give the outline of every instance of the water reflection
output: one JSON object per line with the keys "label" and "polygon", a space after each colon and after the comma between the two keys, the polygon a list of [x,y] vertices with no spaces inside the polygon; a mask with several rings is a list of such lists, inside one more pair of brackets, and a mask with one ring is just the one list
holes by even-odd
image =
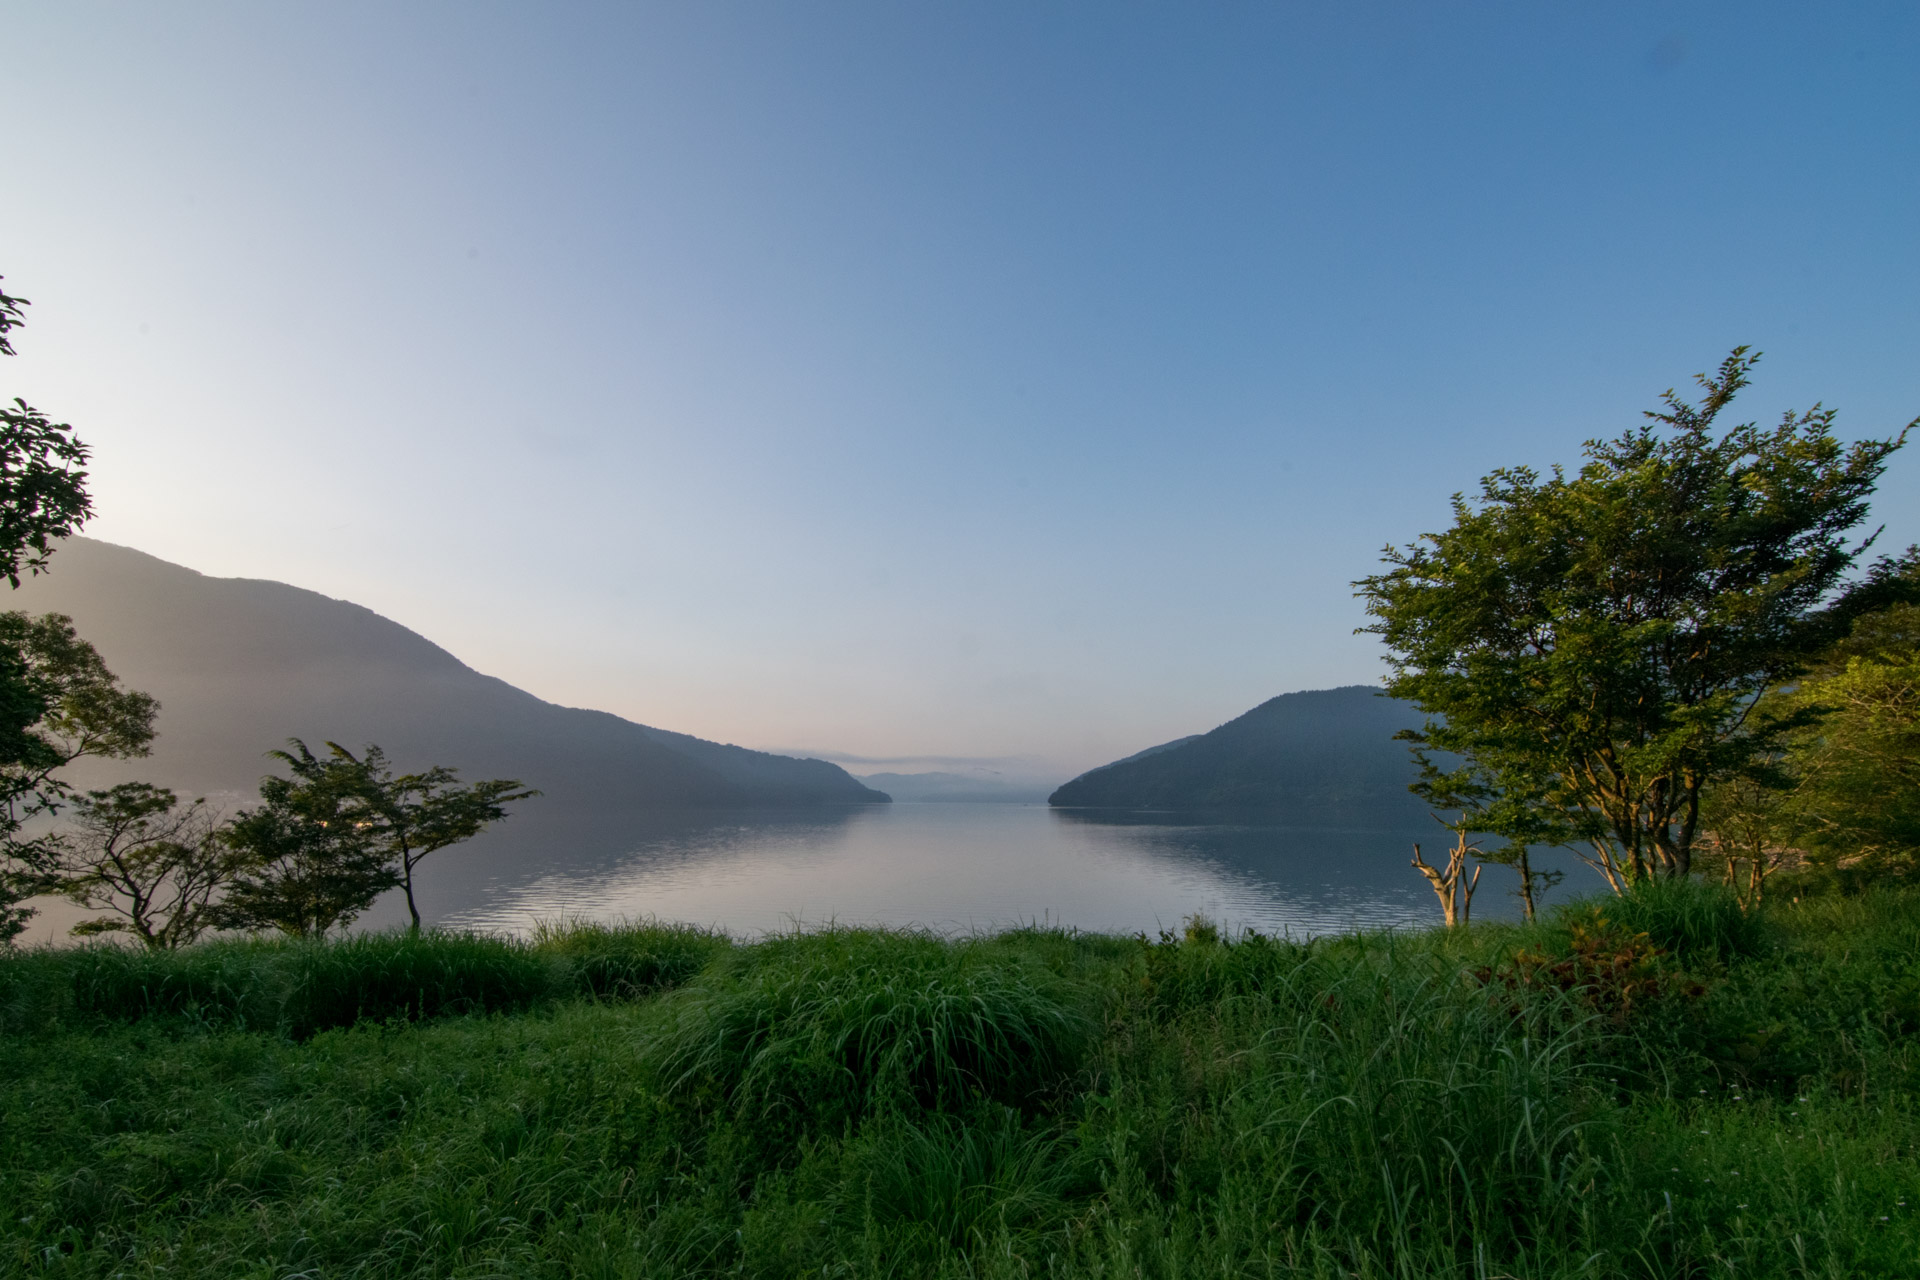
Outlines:
{"label": "water reflection", "polygon": [[[502,830],[424,870],[419,889],[428,915],[448,926],[522,932],[538,920],[656,918],[711,924],[744,935],[829,922],[927,927],[947,931],[990,930],[1038,920],[1092,930],[1151,933],[1202,913],[1230,927],[1306,936],[1349,929],[1432,924],[1439,918],[1430,890],[1407,863],[1413,840],[1439,845],[1438,829],[1320,830],[1282,826],[1258,815],[1059,811],[1044,806],[928,803],[740,815],[695,814]],[[1516,917],[1508,871],[1490,867],[1474,909],[1478,918]],[[368,925],[398,923],[397,905],[383,902]],[[1584,873],[1570,876],[1558,896],[1596,887]]]}

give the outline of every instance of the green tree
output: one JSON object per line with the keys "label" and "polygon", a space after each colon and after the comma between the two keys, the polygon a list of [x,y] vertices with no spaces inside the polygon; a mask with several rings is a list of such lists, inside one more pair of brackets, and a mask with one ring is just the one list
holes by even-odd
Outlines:
{"label": "green tree", "polygon": [[1823,666],[1782,694],[1781,701],[1816,716],[1793,733],[1785,761],[1795,785],[1779,802],[1777,826],[1784,829],[1815,870],[1842,883],[1920,879],[1920,605],[1902,603],[1858,618],[1847,638],[1835,646]]}
{"label": "green tree", "polygon": [[1794,727],[1769,739],[1777,743],[1753,775],[1725,779],[1708,788],[1703,798],[1699,860],[1735,889],[1748,909],[1762,902],[1769,879],[1781,870],[1812,871],[1816,879],[1849,883],[1910,876],[1919,869],[1920,819],[1911,787],[1915,725],[1901,727],[1914,664],[1920,661],[1920,548],[1909,548],[1901,557],[1881,559],[1835,611],[1852,619],[1848,633],[1812,663],[1808,672],[1764,694],[1751,715],[1756,726],[1787,719]]}
{"label": "green tree", "polygon": [[1760,776],[1784,738],[1812,714],[1756,724],[1751,713],[1763,692],[1796,674],[1835,634],[1844,612],[1834,601],[1863,546],[1849,541],[1887,460],[1908,434],[1844,446],[1833,436],[1833,412],[1817,406],[1766,429],[1750,423],[1717,432],[1716,420],[1748,379],[1757,356],[1740,347],[1700,382],[1704,395],[1696,405],[1668,391],[1644,424],[1613,439],[1587,441],[1578,473],[1503,468],[1483,479],[1477,499],[1454,495],[1452,527],[1383,554],[1388,569],[1356,583],[1392,666],[1386,692],[1419,705],[1427,722],[1409,735],[1424,773],[1415,789],[1434,801],[1462,803],[1461,827],[1505,836],[1511,844],[1552,843],[1578,848],[1617,890],[1640,877],[1689,873],[1705,788],[1722,779]]}
{"label": "green tree", "polygon": [[337,743],[328,742],[332,760],[320,763],[296,740],[294,744],[304,760],[295,767],[316,771],[324,767],[345,769],[353,779],[359,806],[355,813],[360,830],[398,873],[410,915],[410,928],[417,933],[422,924],[414,893],[413,869],[430,853],[467,840],[508,815],[505,805],[540,794],[516,780],[498,779],[462,784],[453,769],[437,766],[420,773],[395,776],[382,749],[369,744],[358,758]]}
{"label": "green tree", "polygon": [[[0,944],[17,936],[32,913],[20,900],[44,888],[46,849],[42,841],[20,839],[25,820],[54,807],[63,793],[52,772],[75,757],[62,751],[61,735],[79,729],[79,743],[94,742],[105,754],[144,754],[155,705],[146,699],[144,735],[122,715],[119,729],[101,724],[130,709],[109,695],[118,688],[108,673],[104,687],[78,688],[63,682],[63,673],[87,681],[106,670],[94,652],[65,627],[66,654],[29,653],[20,642],[24,634],[57,640],[21,613],[6,614],[8,637],[0,639]],[[66,424],[56,423],[18,398],[0,409],[0,573],[17,589],[22,574],[43,572],[54,543],[83,526],[93,510],[85,486],[88,451]],[[0,355],[15,355],[10,333],[23,324],[26,301],[0,290]]]}
{"label": "green tree", "polygon": [[138,781],[75,797],[69,826],[49,842],[48,853],[52,882],[61,894],[81,905],[113,914],[76,924],[74,934],[131,933],[149,948],[170,949],[192,942],[214,922],[216,897],[241,866],[242,856],[226,838],[202,799],[183,806],[174,792]]}
{"label": "green tree", "polygon": [[[17,589],[21,573],[43,572],[54,543],[76,531],[92,514],[91,500],[85,488],[88,448],[74,436],[71,425],[55,422],[17,397],[8,405],[0,405],[0,573]],[[0,355],[15,355],[8,333],[22,324],[25,299],[9,296],[0,287]]]}
{"label": "green tree", "polygon": [[74,794],[57,772],[84,756],[131,758],[148,754],[159,704],[150,695],[124,688],[93,647],[78,636],[70,618],[54,613],[35,618],[22,612],[0,613],[0,850],[5,854],[5,878],[0,880],[0,940],[16,936],[32,912],[18,905],[21,898],[60,888],[56,837],[46,834],[23,840],[20,832],[32,818],[56,813]]}
{"label": "green tree", "polygon": [[260,783],[260,805],[239,812],[226,828],[225,838],[241,857],[240,867],[212,914],[219,926],[243,929],[275,928],[296,937],[317,937],[352,922],[383,892],[401,883],[384,850],[374,841],[364,816],[363,771],[355,762],[316,759],[297,738],[290,743],[296,750],[269,753],[290,767],[292,778],[268,775]]}

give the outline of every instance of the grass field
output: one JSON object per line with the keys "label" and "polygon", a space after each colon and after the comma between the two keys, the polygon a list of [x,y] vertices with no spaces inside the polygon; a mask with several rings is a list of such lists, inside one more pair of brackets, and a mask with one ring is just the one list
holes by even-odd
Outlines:
{"label": "grass field", "polygon": [[1784,906],[1754,920],[1697,885],[1577,906],[1543,925],[1318,940],[1222,939],[1203,923],[1160,941],[1031,930],[975,939],[834,929],[743,944],[688,928],[556,929],[525,943],[463,936],[365,937],[321,946],[221,942],[166,955],[94,947],[0,955],[0,1273],[67,1276],[1920,1276],[1920,896],[1894,892]]}

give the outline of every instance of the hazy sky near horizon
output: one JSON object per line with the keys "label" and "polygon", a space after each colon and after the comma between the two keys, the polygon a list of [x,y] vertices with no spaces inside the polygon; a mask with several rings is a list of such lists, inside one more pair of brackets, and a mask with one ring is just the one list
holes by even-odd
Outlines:
{"label": "hazy sky near horizon", "polygon": [[[279,579],[365,604],[535,694],[717,739],[934,768],[981,760],[1058,777],[1228,718],[1281,691],[1378,680],[1382,665],[1350,586],[1394,544],[1445,524],[1448,497],[1498,465],[1576,462],[1583,438],[1616,432],[1739,342],[1765,350],[1742,419],[1826,401],[1847,438],[1890,433],[1920,412],[1920,15],[1914,4],[565,4],[94,5],[0,4],[9,121],[0,142],[0,274],[33,304],[0,387],[72,422],[95,450],[96,535],[214,574]],[[1895,459],[1875,508],[1889,549],[1920,539],[1920,444]]]}

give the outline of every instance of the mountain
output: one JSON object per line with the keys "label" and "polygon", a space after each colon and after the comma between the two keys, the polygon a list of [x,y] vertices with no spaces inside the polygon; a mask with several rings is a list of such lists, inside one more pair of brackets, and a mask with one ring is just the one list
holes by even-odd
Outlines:
{"label": "mountain", "polygon": [[888,772],[866,775],[861,780],[868,785],[883,789],[897,802],[1040,803],[1047,798],[1049,787],[1043,783],[938,771],[907,774]]}
{"label": "mountain", "polygon": [[862,804],[889,800],[831,763],[772,755],[644,726],[604,712],[558,706],[473,670],[431,641],[361,606],[276,582],[211,577],[127,548],[73,537],[58,547],[47,575],[24,581],[5,603],[8,608],[68,614],[124,683],[160,699],[159,737],[152,757],[128,762],[85,762],[70,772],[84,786],[135,777],[192,794],[232,792],[249,799],[271,763],[263,754],[297,736],[316,748],[329,739],[351,747],[377,742],[403,771],[445,764],[467,778],[516,777],[544,794],[516,808],[515,830],[589,812],[602,816],[675,810]]}
{"label": "mountain", "polygon": [[1282,810],[1302,825],[1394,825],[1422,819],[1428,809],[1405,789],[1417,776],[1405,745],[1392,735],[1422,722],[1413,706],[1383,696],[1369,685],[1284,694],[1205,734],[1168,743],[1083,774],[1054,791],[1048,803],[1060,807],[1197,810],[1245,809]]}

